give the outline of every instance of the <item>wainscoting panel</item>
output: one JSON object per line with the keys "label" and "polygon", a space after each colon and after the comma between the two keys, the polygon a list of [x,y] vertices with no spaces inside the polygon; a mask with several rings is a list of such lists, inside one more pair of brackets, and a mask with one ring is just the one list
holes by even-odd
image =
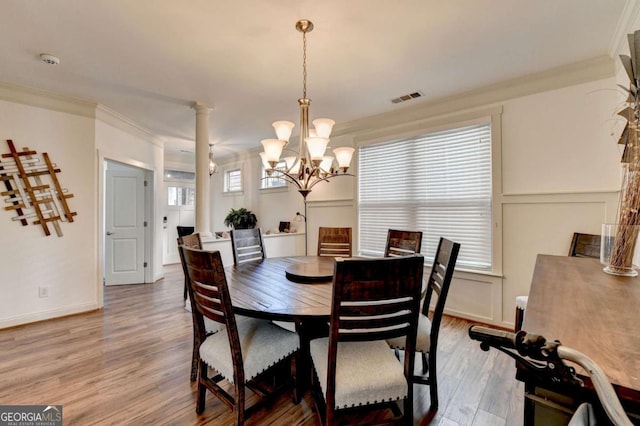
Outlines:
{"label": "wainscoting panel", "polygon": [[512,325],[516,296],[528,295],[537,254],[546,254],[567,256],[573,233],[577,232],[597,234],[601,234],[601,224],[615,220],[617,205],[617,192],[578,194],[555,194],[505,197],[503,204],[503,240],[502,244],[503,262],[503,323]]}

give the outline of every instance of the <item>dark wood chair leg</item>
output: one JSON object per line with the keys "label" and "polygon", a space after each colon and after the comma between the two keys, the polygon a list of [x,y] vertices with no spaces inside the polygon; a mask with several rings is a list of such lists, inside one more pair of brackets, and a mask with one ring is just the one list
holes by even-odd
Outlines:
{"label": "dark wood chair leg", "polygon": [[187,282],[185,278],[184,288],[184,292],[183,297],[185,301],[187,298]]}
{"label": "dark wood chair leg", "polygon": [[429,364],[427,358],[426,353],[422,352],[421,351],[422,365],[422,373],[423,375],[427,374]]}
{"label": "dark wood chair leg", "polygon": [[206,388],[203,382],[206,378],[208,373],[206,364],[200,360],[199,365],[199,369],[197,390],[197,394],[196,413],[198,414],[202,414],[204,410],[205,404]]}
{"label": "dark wood chair leg", "polygon": [[198,354],[199,346],[196,330],[194,329],[193,345],[192,356],[190,379],[192,382],[196,381],[198,372],[198,364],[199,358]]}
{"label": "dark wood chair leg", "polygon": [[515,313],[515,322],[514,320],[515,325],[514,328],[516,332],[520,331],[522,328],[523,321],[524,317],[524,310],[519,308],[516,308]]}
{"label": "dark wood chair leg", "polygon": [[299,356],[299,352],[292,356],[291,363],[291,377],[293,381],[294,386],[293,387],[293,400],[294,404],[299,404],[303,395],[304,391],[302,387],[301,382],[302,382],[298,376],[299,372],[298,373]]}
{"label": "dark wood chair leg", "polygon": [[429,372],[429,387],[431,403],[430,410],[437,410],[439,401],[438,400],[437,378],[436,367],[436,358],[434,355],[433,357],[429,356],[428,370]]}

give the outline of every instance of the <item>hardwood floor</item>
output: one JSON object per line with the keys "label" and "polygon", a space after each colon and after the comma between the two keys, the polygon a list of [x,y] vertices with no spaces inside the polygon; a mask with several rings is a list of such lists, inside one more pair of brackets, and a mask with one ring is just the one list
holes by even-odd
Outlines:
{"label": "hardwood floor", "polygon": [[[195,414],[195,385],[189,381],[192,341],[191,317],[183,305],[183,277],[180,265],[172,265],[165,268],[165,278],[154,284],[109,287],[105,289],[105,308],[100,311],[33,324],[0,331],[0,404],[49,404],[63,405],[64,424],[93,425],[155,424],[160,425],[233,425],[233,415],[224,405],[208,394],[205,412],[199,416]],[[428,418],[428,387],[415,384],[414,423],[422,425],[522,425],[523,385],[515,380],[515,365],[510,358],[496,351],[484,352],[466,335],[470,322],[445,316],[440,336],[438,362],[440,406],[434,417]],[[248,421],[248,425],[318,425],[311,393],[307,392],[299,405],[293,405],[289,394],[282,395],[273,406],[256,414]]]}

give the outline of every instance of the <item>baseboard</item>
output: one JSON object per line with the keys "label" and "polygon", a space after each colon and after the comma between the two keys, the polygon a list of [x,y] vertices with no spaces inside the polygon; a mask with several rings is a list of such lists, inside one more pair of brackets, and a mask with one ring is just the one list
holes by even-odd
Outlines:
{"label": "baseboard", "polygon": [[0,330],[7,328],[53,319],[73,315],[94,311],[101,308],[95,303],[72,306],[63,308],[17,316],[3,319],[0,320]]}

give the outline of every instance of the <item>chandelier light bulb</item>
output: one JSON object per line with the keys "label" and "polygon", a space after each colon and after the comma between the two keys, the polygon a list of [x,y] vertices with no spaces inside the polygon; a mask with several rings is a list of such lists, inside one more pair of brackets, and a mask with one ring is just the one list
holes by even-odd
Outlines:
{"label": "chandelier light bulb", "polygon": [[351,147],[339,147],[333,149],[334,154],[335,154],[338,165],[344,172],[350,167],[350,163],[355,149]]}
{"label": "chandelier light bulb", "polygon": [[288,142],[292,132],[292,130],[295,126],[295,124],[289,121],[277,121],[272,124],[274,128],[278,139]]}
{"label": "chandelier light bulb", "polygon": [[324,156],[319,166],[322,172],[329,173],[331,172],[331,170],[333,163],[334,157],[332,156]]}
{"label": "chandelier light bulb", "polygon": [[260,155],[263,166],[266,169],[270,169],[270,167],[269,163],[266,158],[266,152],[260,152],[259,155]]}
{"label": "chandelier light bulb", "polygon": [[322,161],[327,146],[329,142],[329,139],[324,137],[309,137],[307,140],[307,146],[311,160],[316,162]]}
{"label": "chandelier light bulb", "polygon": [[333,127],[335,123],[335,121],[331,119],[325,118],[319,118],[312,121],[316,132],[319,137],[329,138]]}
{"label": "chandelier light bulb", "polygon": [[283,140],[277,139],[265,139],[261,141],[264,148],[265,155],[266,159],[271,166],[272,169],[278,162],[284,146],[287,142]]}

